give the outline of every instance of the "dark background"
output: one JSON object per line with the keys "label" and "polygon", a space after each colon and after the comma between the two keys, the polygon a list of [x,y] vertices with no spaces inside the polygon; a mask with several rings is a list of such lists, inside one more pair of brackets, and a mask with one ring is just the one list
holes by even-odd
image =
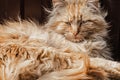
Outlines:
{"label": "dark background", "polygon": [[[47,19],[46,20],[48,13],[44,12],[44,7],[50,9],[52,8],[52,5],[51,0],[0,0],[0,23],[1,23],[6,19],[16,19],[14,20],[18,19],[18,15],[19,16],[23,19],[30,19],[28,18],[39,21],[42,25]],[[111,47],[113,54],[113,58],[118,61],[120,61],[120,0],[100,0],[100,1],[102,8],[108,12],[108,17],[107,15],[106,20],[110,25],[111,26],[109,30],[110,30],[109,34],[110,38],[109,43],[111,46]]]}

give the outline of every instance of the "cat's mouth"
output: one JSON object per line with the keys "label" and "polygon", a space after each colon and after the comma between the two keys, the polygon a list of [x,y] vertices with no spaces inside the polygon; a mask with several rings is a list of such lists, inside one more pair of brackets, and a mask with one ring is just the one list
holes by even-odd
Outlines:
{"label": "cat's mouth", "polygon": [[76,43],[80,43],[81,42],[85,40],[82,38],[70,38],[66,37],[66,39],[72,42]]}
{"label": "cat's mouth", "polygon": [[75,43],[79,43],[85,40],[82,39],[71,39],[73,40],[69,40]]}
{"label": "cat's mouth", "polygon": [[83,41],[84,41],[85,36],[84,38],[84,36],[80,36],[79,34],[79,36],[69,35],[64,35],[66,39],[70,41],[75,43],[79,43]]}
{"label": "cat's mouth", "polygon": [[71,40],[69,40],[75,43],[78,43],[83,41],[84,40],[75,39]]}

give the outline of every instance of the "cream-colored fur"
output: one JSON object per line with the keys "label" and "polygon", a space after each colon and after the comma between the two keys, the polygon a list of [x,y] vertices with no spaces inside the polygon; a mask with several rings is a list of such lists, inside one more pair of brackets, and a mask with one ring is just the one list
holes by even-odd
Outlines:
{"label": "cream-colored fur", "polygon": [[[32,22],[25,21],[23,22],[7,22],[6,25],[0,25],[0,50],[0,80],[45,80],[73,80],[84,79],[88,79],[92,80],[96,78],[97,74],[94,78],[94,75],[89,74],[92,73],[96,74],[94,73],[100,74],[100,78],[108,77],[107,76],[107,74],[105,72],[98,68],[90,67],[89,57],[85,54],[82,53],[82,51],[76,52],[69,52],[61,51],[64,49],[60,48],[56,48],[56,47],[52,45],[56,43],[50,42],[53,40],[56,42],[55,37],[59,37],[60,41],[66,40],[61,37],[62,36],[58,34],[58,35],[40,28],[37,27],[39,26]],[[60,44],[58,45],[63,45],[61,44]]]}
{"label": "cream-colored fur", "polygon": [[[0,54],[1,52],[0,57],[1,58],[0,63],[1,63],[0,70],[0,75],[1,73],[0,79],[3,80],[49,80],[72,80],[85,79],[96,80],[96,77],[101,79],[99,80],[107,80],[109,76],[107,73],[116,77],[116,75],[119,79],[119,73],[120,75],[119,68],[119,63],[115,62],[114,62],[100,58],[90,58],[90,63],[89,61],[89,57],[87,57],[86,53],[90,52],[85,50],[89,48],[88,46],[87,47],[88,43],[84,42],[84,44],[80,46],[79,46],[72,42],[65,39],[64,37],[57,33],[46,30],[33,22],[24,21],[22,22],[7,22],[6,25],[0,25],[1,26],[0,33]],[[88,44],[92,44],[91,47],[98,47],[94,44],[90,43]],[[114,66],[110,66],[111,65],[115,65]]]}

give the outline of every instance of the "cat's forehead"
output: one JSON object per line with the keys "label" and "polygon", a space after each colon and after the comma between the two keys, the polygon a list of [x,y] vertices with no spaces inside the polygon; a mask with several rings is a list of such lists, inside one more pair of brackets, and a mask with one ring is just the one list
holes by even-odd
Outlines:
{"label": "cat's forehead", "polygon": [[80,13],[80,9],[82,8],[82,5],[77,3],[75,4],[70,4],[66,6],[67,11],[69,12],[76,13]]}
{"label": "cat's forehead", "polygon": [[57,2],[56,1],[56,6],[54,2],[55,7],[54,5],[55,9],[54,7],[54,12],[55,12],[57,17],[59,17],[56,19],[61,20],[63,20],[68,21],[66,20],[72,21],[76,21],[81,20],[85,19],[83,20],[91,19],[95,16],[99,16],[95,14],[98,14],[99,13],[98,9],[96,5],[96,1],[98,0],[63,0],[65,1],[61,0]]}
{"label": "cat's forehead", "polygon": [[87,2],[89,0],[63,0],[66,1],[68,3],[78,3],[83,4]]}
{"label": "cat's forehead", "polygon": [[[66,6],[66,10],[67,16],[71,19],[80,19],[81,17],[82,15],[83,17],[83,13],[84,15],[87,10],[88,12],[88,8],[85,7],[87,6],[80,4],[82,3],[70,3]],[[85,10],[86,10],[86,11],[85,12]]]}

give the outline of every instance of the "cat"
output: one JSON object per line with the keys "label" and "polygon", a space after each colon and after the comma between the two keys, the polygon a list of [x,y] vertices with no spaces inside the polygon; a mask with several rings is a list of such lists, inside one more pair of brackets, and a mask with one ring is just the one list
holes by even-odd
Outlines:
{"label": "cat", "polygon": [[[107,43],[105,39],[106,38],[108,37],[108,32],[107,28],[109,28],[109,26],[105,20],[104,18],[106,14],[100,10],[99,1],[100,0],[61,0],[53,0],[53,4],[54,8],[50,15],[50,18],[47,24],[45,25],[47,26],[52,30],[62,35],[67,39],[72,42],[81,47],[81,45],[87,46],[85,50],[88,51],[89,55],[92,57],[99,57],[108,59],[112,59],[111,56],[110,50]],[[73,48],[74,52],[76,52],[75,49],[74,50]]]}
{"label": "cat", "polygon": [[[80,79],[87,80],[97,80],[98,77],[101,80],[108,79],[108,76],[106,72],[99,68],[92,66],[90,68],[90,62],[89,58],[87,54],[82,53],[82,51],[76,52],[67,52],[62,49],[63,48],[58,48],[52,45],[55,44],[65,46],[65,44],[66,42],[72,46],[71,42],[67,41],[64,37],[55,32],[52,32],[48,30],[44,29],[44,27],[38,27],[40,26],[31,21],[29,22],[30,21],[15,22],[7,21],[5,25],[0,25],[0,71],[0,80],[76,80]],[[63,43],[57,43],[61,41],[61,39]]]}
{"label": "cat", "polygon": [[0,65],[0,80],[49,80],[85,80],[83,79],[90,80],[110,80],[109,77],[118,78],[119,80],[120,76],[120,64],[110,60],[112,60],[108,45],[105,39],[108,35],[107,36],[107,31],[108,25],[104,19],[105,15],[100,9],[98,0],[52,0],[53,2],[53,10],[48,12],[50,12],[50,17],[48,21],[44,26],[40,26],[40,25],[35,23],[32,21],[23,21],[15,22],[6,21],[5,25],[0,25]]}

